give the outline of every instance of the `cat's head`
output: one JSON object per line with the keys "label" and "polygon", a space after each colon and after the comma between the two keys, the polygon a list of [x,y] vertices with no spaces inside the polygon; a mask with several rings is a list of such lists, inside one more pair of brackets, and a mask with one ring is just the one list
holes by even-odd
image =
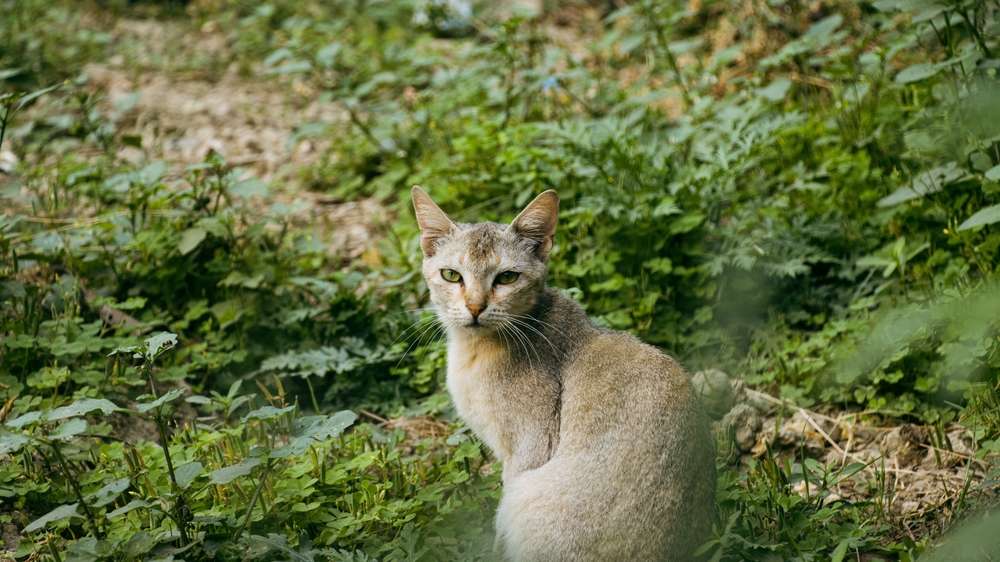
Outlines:
{"label": "cat's head", "polygon": [[412,199],[421,234],[421,245],[424,256],[422,270],[440,321],[450,330],[468,333],[489,333],[526,319],[544,289],[548,258],[556,228],[559,200],[554,190],[548,190],[539,195],[508,225],[487,222],[470,224],[455,223],[418,186],[412,189]]}

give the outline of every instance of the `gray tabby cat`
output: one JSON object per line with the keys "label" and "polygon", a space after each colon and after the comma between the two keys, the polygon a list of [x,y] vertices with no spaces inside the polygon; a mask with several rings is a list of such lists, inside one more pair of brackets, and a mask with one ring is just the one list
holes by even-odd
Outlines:
{"label": "gray tabby cat", "polygon": [[559,199],[553,190],[540,194],[508,226],[494,223],[456,224],[417,186],[411,196],[422,237],[423,271],[433,304],[448,336],[447,385],[459,415],[502,462],[504,491],[495,522],[498,538],[508,559],[527,562],[646,561],[689,560],[710,529],[714,511],[715,466],[711,434],[685,373],[675,360],[632,336],[594,326],[577,303],[546,286],[547,263],[556,228]]}

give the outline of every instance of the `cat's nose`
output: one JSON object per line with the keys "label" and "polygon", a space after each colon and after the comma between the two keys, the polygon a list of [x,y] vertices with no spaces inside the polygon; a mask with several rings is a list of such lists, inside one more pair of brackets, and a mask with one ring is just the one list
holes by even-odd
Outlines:
{"label": "cat's nose", "polygon": [[484,304],[472,303],[466,303],[466,306],[472,315],[474,319],[478,319],[478,317],[486,306]]}

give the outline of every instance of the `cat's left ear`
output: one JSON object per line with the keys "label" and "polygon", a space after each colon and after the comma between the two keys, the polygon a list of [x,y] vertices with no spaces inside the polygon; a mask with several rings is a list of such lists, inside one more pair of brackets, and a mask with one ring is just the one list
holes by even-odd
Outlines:
{"label": "cat's left ear", "polygon": [[553,190],[547,190],[536,197],[512,222],[509,228],[521,236],[534,240],[538,243],[536,252],[541,260],[546,260],[552,247],[557,224],[559,201],[557,193]]}
{"label": "cat's left ear", "polygon": [[426,257],[434,256],[438,240],[456,230],[456,225],[433,201],[428,194],[418,186],[412,186],[411,196],[417,222],[421,232],[421,246]]}

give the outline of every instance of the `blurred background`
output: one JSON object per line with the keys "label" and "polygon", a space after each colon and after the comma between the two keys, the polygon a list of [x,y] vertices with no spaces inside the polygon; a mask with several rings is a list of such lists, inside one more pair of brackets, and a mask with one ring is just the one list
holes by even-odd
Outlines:
{"label": "blurred background", "polygon": [[1000,6],[995,0],[653,0],[480,2],[459,0],[81,1],[0,0],[0,559],[491,560],[491,517],[500,493],[498,465],[455,417],[443,386],[445,350],[419,274],[420,253],[407,193],[417,183],[458,221],[507,221],[539,191],[555,188],[563,201],[550,281],[579,301],[598,324],[635,333],[685,363],[715,417],[719,465],[718,524],[702,553],[710,560],[990,560],[1000,558],[995,535],[1000,424]]}

